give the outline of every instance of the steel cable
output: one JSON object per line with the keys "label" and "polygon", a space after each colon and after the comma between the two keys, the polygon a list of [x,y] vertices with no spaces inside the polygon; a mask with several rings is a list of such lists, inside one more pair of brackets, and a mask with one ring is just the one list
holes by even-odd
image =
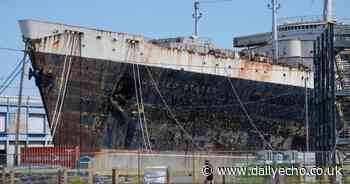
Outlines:
{"label": "steel cable", "polygon": [[[68,55],[68,52],[65,56],[63,64],[63,66],[61,74],[59,89],[57,98],[56,102],[53,116],[51,120],[51,130],[53,130],[53,126],[54,128],[56,123],[56,119],[57,109],[58,109],[61,96],[62,89],[63,85],[65,72],[67,59]],[[65,39],[67,40],[63,47],[64,51],[68,46],[69,49],[70,38],[69,34],[66,34],[67,38]],[[66,52],[65,50],[64,52]]]}
{"label": "steel cable", "polygon": [[[236,89],[232,83],[231,79],[228,77],[226,77],[229,82],[230,85],[232,90],[240,105],[251,126],[252,126],[259,135],[264,142],[268,145],[271,150],[272,150],[272,146],[270,142],[266,140],[264,136],[260,130],[258,129],[253,120],[250,116],[242,101],[241,100],[239,95]],[[227,72],[226,69],[225,71]]]}
{"label": "steel cable", "polygon": [[148,130],[147,121],[144,109],[143,95],[142,90],[142,85],[140,77],[140,72],[139,65],[136,65],[137,69],[138,79],[139,87],[140,97],[141,107],[143,111],[142,116],[143,114],[143,119],[145,131],[148,144],[150,150],[152,153],[152,148],[151,143],[149,138],[149,134]]}
{"label": "steel cable", "polygon": [[137,104],[137,108],[138,118],[140,128],[143,141],[144,146],[147,151],[148,149],[147,141],[146,140],[144,131],[143,126],[141,115],[140,108],[139,98],[139,94],[137,84],[137,82],[135,70],[135,64],[132,64],[133,75],[135,88],[135,95]]}
{"label": "steel cable", "polygon": [[9,87],[16,78],[21,72],[21,64],[24,62],[29,62],[26,59],[26,55],[16,66],[15,68],[11,73],[5,80],[1,86],[0,89],[0,95],[2,95],[5,90],[9,88]]}
{"label": "steel cable", "polygon": [[152,83],[153,84],[155,89],[160,97],[163,103],[167,110],[170,114],[176,123],[187,137],[191,140],[192,144],[198,148],[198,149],[203,150],[193,139],[192,137],[181,124],[178,120],[168,104],[167,103],[165,99],[161,93],[159,88],[155,81],[151,72],[147,66],[145,66],[146,69],[148,73]]}
{"label": "steel cable", "polygon": [[73,38],[70,56],[69,60],[68,67],[66,75],[67,75],[65,79],[63,91],[62,98],[58,111],[58,114],[56,120],[56,124],[53,133],[52,137],[54,137],[56,130],[58,126],[60,117],[64,102],[65,99],[67,86],[70,75],[73,53],[76,40],[77,41],[74,35],[73,34]]}

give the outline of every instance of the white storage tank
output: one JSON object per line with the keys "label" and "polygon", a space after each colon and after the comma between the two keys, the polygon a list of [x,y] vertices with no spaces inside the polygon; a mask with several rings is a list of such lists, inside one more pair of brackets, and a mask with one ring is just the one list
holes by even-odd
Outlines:
{"label": "white storage tank", "polygon": [[314,40],[303,40],[302,45],[302,49],[303,51],[302,56],[304,57],[313,58],[313,53],[312,51],[314,50],[313,46]]}
{"label": "white storage tank", "polygon": [[280,48],[279,52],[279,56],[282,58],[298,57],[302,57],[302,45],[301,40],[297,39],[289,39],[287,40],[280,40],[279,43],[279,48]]}

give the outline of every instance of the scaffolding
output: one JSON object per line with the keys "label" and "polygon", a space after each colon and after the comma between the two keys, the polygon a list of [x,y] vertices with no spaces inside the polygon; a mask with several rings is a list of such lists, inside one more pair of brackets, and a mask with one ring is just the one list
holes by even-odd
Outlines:
{"label": "scaffolding", "polygon": [[[312,134],[313,150],[322,151],[330,151],[334,150],[336,143],[336,137],[337,133],[336,120],[335,91],[335,65],[334,32],[334,24],[328,23],[325,27],[324,32],[317,39],[314,43],[314,64],[315,68],[314,81],[314,122],[312,128],[311,126]],[[322,153],[316,155],[317,163],[319,165],[329,165],[335,163],[335,155]]]}

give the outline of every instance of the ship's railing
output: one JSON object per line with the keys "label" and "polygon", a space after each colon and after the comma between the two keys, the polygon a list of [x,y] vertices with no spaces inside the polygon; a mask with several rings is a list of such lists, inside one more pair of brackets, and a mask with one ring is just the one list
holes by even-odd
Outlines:
{"label": "ship's railing", "polygon": [[304,16],[288,17],[283,17],[278,20],[278,24],[281,25],[291,24],[300,23],[308,23],[317,22],[321,22],[323,21],[323,17],[320,15],[312,15],[310,16]]}
{"label": "ship's railing", "polygon": [[[312,15],[310,16],[305,16],[287,17],[283,17],[278,20],[278,24],[281,25],[295,24],[306,23],[319,23],[323,22],[323,17],[320,15]],[[337,24],[348,25],[350,24],[350,18],[336,18],[335,16],[334,20],[335,20]]]}
{"label": "ship's railing", "polygon": [[350,25],[350,18],[338,18],[336,19],[335,19],[337,23],[337,24],[346,25]]}

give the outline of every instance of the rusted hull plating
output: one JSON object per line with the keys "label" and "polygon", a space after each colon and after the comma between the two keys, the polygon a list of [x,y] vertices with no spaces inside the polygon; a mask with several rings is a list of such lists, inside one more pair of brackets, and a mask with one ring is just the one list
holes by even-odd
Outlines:
{"label": "rusted hull plating", "polygon": [[[56,145],[80,146],[82,151],[97,151],[103,148],[118,148],[137,149],[142,143],[138,121],[136,99],[132,63],[120,63],[107,60],[100,60],[74,56],[72,60],[72,67],[67,86],[67,90],[62,111],[54,141]],[[250,125],[230,87],[228,77],[148,66],[161,93],[183,127],[190,133],[197,145],[209,150],[256,149],[265,147],[258,134]],[[303,113],[304,97],[303,88],[283,85],[231,78],[232,82],[254,121],[267,139],[271,141],[275,149],[300,149],[304,146]],[[153,149],[162,150],[186,150],[197,149],[176,123],[165,107],[147,71],[145,66],[140,65],[140,77],[146,117]],[[63,55],[32,52],[31,58],[34,69],[40,73],[35,77],[47,111],[49,121],[51,124],[58,95],[63,64],[66,57]]]}

